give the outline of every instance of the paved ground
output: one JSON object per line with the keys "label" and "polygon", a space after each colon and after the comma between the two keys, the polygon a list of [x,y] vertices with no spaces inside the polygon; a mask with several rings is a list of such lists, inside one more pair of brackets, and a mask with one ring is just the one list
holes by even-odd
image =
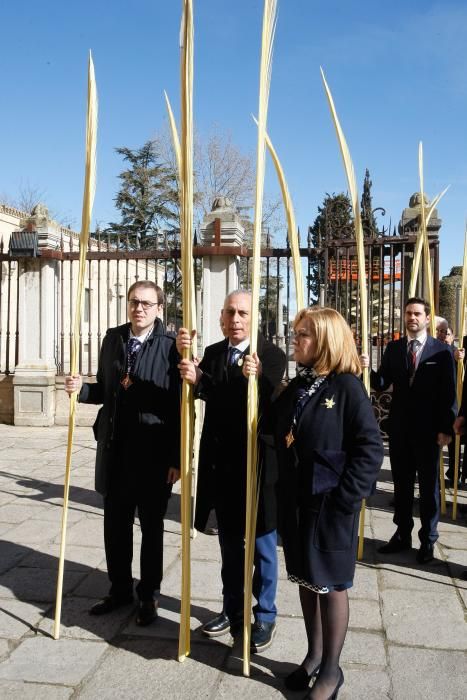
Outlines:
{"label": "paved ground", "polygon": [[[305,654],[305,640],[296,587],[286,581],[282,559],[278,598],[279,616],[276,641],[265,654],[253,656],[251,679],[242,678],[238,649],[230,647],[228,636],[216,641],[204,640],[199,631],[200,625],[221,609],[218,539],[201,534],[193,541],[192,592],[192,655],[182,664],[176,662],[180,584],[180,528],[178,518],[179,495],[173,496],[166,524],[165,575],[159,622],[143,630],[134,624],[130,607],[106,619],[89,617],[86,609],[107,590],[103,547],[101,499],[93,492],[94,442],[89,428],[77,428],[74,451],[61,637],[57,642],[51,638],[55,592],[66,432],[65,428],[33,429],[0,426],[0,698],[59,700],[63,698],[108,699],[248,698],[303,697],[303,693],[286,693],[281,680]],[[455,524],[447,517],[441,524],[435,562],[422,568],[415,563],[415,550],[383,559],[376,554],[376,546],[389,537],[393,529],[390,508],[391,486],[387,464],[367,518],[364,562],[359,564],[351,597],[350,627],[342,659],[346,682],[338,699],[457,700],[467,698],[467,583],[457,578],[467,566],[467,527],[462,517]]]}

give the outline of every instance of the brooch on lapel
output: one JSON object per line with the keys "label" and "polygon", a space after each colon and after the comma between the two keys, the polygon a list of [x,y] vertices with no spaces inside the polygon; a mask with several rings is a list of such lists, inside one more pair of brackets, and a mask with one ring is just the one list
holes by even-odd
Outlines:
{"label": "brooch on lapel", "polygon": [[323,403],[321,405],[326,407],[328,409],[332,409],[336,404],[334,400],[334,395],[330,398],[325,398]]}
{"label": "brooch on lapel", "polygon": [[242,356],[238,359],[237,364],[240,367],[242,367],[242,366],[244,362],[243,356]]}
{"label": "brooch on lapel", "polygon": [[287,449],[290,448],[290,447],[294,441],[295,440],[291,429],[287,435],[285,437],[286,447]]}
{"label": "brooch on lapel", "polygon": [[125,390],[129,388],[133,383],[128,373],[121,379],[120,383]]}

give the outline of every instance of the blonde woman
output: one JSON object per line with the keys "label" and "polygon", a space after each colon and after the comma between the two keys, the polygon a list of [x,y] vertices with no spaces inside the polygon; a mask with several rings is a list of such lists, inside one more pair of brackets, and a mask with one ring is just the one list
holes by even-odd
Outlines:
{"label": "blonde woman", "polygon": [[352,586],[355,568],[359,513],[362,499],[371,493],[383,459],[383,445],[370,401],[359,378],[361,369],[352,333],[342,316],[334,309],[314,307],[300,311],[294,321],[294,357],[298,364],[298,375],[279,396],[275,403],[276,425],[276,444],[280,467],[280,525],[289,580],[298,584],[308,644],[305,660],[285,679],[286,687],[295,690],[306,689],[312,678],[317,677],[307,697],[314,700],[336,699],[344,678],[339,662],[347,630],[349,613],[347,589]]}

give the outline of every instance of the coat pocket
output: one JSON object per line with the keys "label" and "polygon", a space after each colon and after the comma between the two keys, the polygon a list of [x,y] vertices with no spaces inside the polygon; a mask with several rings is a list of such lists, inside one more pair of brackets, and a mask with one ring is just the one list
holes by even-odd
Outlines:
{"label": "coat pocket", "polygon": [[334,450],[315,449],[313,453],[313,459],[311,479],[311,491],[312,495],[322,494],[328,492],[337,487],[345,467],[346,459],[346,454],[344,451]]}
{"label": "coat pocket", "polygon": [[314,546],[319,550],[326,552],[334,552],[347,551],[351,549],[356,537],[356,531],[358,524],[359,512],[348,514],[336,510],[331,504],[331,500],[328,496],[324,496],[316,522],[313,538]]}

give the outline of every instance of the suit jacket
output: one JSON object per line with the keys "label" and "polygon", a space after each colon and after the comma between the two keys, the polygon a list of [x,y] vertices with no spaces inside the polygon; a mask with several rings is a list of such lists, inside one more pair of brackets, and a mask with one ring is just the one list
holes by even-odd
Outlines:
{"label": "suit jacket", "polygon": [[377,372],[371,371],[371,385],[376,390],[385,390],[392,385],[393,389],[388,422],[388,432],[391,440],[403,441],[409,436],[415,437],[423,450],[424,441],[435,441],[438,433],[452,434],[452,427],[456,412],[455,370],[452,352],[447,345],[428,335],[411,386],[409,381],[407,337],[389,343],[384,353],[381,365]]}
{"label": "suit jacket", "polygon": [[[241,365],[227,366],[228,338],[206,348],[200,367],[203,373],[194,395],[207,402],[200,446],[196,516],[195,525],[200,531],[205,528],[210,511],[214,506],[233,532],[244,532],[245,523],[247,420],[247,381],[243,375]],[[259,421],[258,434],[260,486],[258,513],[258,531],[267,532],[276,527],[276,497],[277,465],[273,443],[271,419],[271,396],[284,374],[286,359],[283,351],[259,335],[257,352],[262,364],[262,373],[258,380],[259,392]],[[244,355],[250,351],[248,347]]]}

